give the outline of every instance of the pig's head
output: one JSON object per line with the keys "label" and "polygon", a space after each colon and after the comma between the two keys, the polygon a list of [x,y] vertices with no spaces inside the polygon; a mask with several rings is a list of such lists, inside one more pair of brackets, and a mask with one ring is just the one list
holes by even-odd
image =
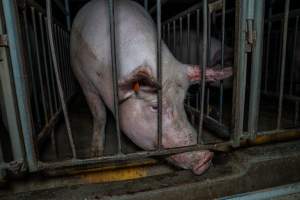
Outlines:
{"label": "pig's head", "polygon": [[[183,66],[177,68],[163,76],[163,83],[161,86],[157,81],[156,76],[150,67],[145,66],[141,66],[125,78],[119,81],[120,111],[120,123],[122,131],[136,144],[140,147],[147,150],[154,150],[157,146],[157,140],[158,136],[157,131],[158,109],[157,92],[162,89],[162,144],[163,148],[170,148],[194,145],[197,143],[197,133],[188,121],[184,108],[184,100],[186,91],[189,85],[196,81],[200,80],[201,74],[199,67]],[[209,166],[214,153],[207,151],[199,151],[183,153],[170,156],[167,160],[178,166],[187,169],[192,169],[195,174],[202,174]],[[212,81],[227,77],[231,75],[231,71],[225,68],[225,73],[211,70],[207,70],[206,77],[208,81]]]}

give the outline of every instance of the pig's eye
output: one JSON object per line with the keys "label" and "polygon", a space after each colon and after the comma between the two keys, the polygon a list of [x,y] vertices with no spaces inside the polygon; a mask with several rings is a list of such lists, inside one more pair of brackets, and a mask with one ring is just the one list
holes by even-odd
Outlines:
{"label": "pig's eye", "polygon": [[158,106],[156,105],[152,105],[151,108],[152,111],[157,112],[158,108]]}

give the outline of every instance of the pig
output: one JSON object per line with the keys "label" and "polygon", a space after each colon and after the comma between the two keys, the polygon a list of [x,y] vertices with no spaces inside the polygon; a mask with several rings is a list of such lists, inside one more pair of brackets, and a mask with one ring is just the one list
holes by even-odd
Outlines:
{"label": "pig", "polygon": [[[175,49],[171,48],[176,57],[180,62],[187,63],[195,65],[200,63],[202,65],[202,56],[198,53],[203,51],[203,36],[201,32],[199,35],[199,45],[197,40],[197,32],[191,28],[189,35],[189,47],[188,44],[188,31],[183,29],[182,34],[182,42],[179,37],[180,35],[178,32],[175,42]],[[208,54],[207,67],[209,68],[216,67],[220,67],[222,60],[221,41],[214,37],[211,37],[210,44],[210,48],[208,45]],[[224,66],[232,66],[233,62],[234,53],[233,49],[225,44],[224,47]],[[232,78],[229,78],[223,81],[223,85],[224,89],[232,89]],[[173,48],[174,39],[173,35],[171,35],[169,40],[172,43],[168,45]],[[213,82],[209,85],[215,87],[220,87],[219,82]]]}
{"label": "pig", "polygon": [[[116,52],[118,71],[118,82],[120,129],[127,137],[144,150],[153,150],[157,148],[157,116],[158,110],[157,91],[162,90],[162,148],[171,148],[197,144],[197,134],[187,119],[183,103],[186,91],[189,85],[199,81],[201,76],[201,70],[197,67],[180,63],[170,52],[163,41],[161,51],[162,58],[161,62],[162,70],[162,85],[157,80],[157,51],[156,40],[157,36],[156,27],[150,15],[137,3],[127,0],[117,0],[115,4],[115,30]],[[93,134],[91,152],[93,156],[102,156],[104,147],[106,116],[106,106],[109,110],[114,111],[111,47],[110,38],[110,30],[108,6],[108,1],[102,0],[92,0],[79,11],[73,23],[71,33],[71,61],[74,74],[82,89],[93,116]],[[165,158],[170,162],[179,167],[192,170],[195,174],[202,174],[210,165],[214,153],[207,150],[181,153]],[[211,69],[206,71],[206,81],[214,81],[226,78],[232,75],[232,68],[227,68],[222,70]]]}

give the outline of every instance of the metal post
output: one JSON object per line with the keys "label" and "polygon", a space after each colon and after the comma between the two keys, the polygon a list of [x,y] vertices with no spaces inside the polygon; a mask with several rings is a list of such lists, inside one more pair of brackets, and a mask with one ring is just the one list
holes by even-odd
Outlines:
{"label": "metal post", "polygon": [[[3,105],[2,110],[0,107],[0,135],[1,133],[1,111],[3,115],[3,123],[7,125],[6,127],[9,134],[11,144],[12,148],[13,159],[17,161],[23,161],[25,156],[24,148],[23,144],[21,140],[21,128],[19,122],[18,108],[16,105],[16,97],[14,89],[13,81],[11,78],[11,67],[9,61],[8,49],[5,47],[0,47],[0,56],[1,60],[0,65],[0,90],[2,93],[2,101]],[[4,24],[4,19],[0,15],[0,34],[5,34],[3,29],[2,24]],[[1,153],[2,148],[0,143],[0,166],[5,160],[1,160],[2,152]],[[1,170],[0,168],[0,181],[1,179]]]}
{"label": "metal post", "polygon": [[148,0],[144,0],[144,7],[147,12],[148,10]]}
{"label": "metal post", "polygon": [[173,52],[175,56],[176,54],[176,22],[174,19],[173,24]]}
{"label": "metal post", "polygon": [[[225,21],[226,13],[226,0],[223,0],[222,5],[222,33],[221,50],[221,69],[225,68],[224,67],[224,57],[225,39],[225,25],[226,19]],[[224,93],[223,80],[221,80],[220,83],[220,88],[219,105],[219,112],[220,114],[219,119],[218,119],[220,123],[222,123],[223,117],[223,97]]]}
{"label": "metal post", "polygon": [[71,29],[71,22],[70,11],[69,0],[65,0],[65,7],[66,15],[67,27],[70,32]]}
{"label": "metal post", "polygon": [[74,159],[78,156],[76,156],[76,151],[74,142],[71,130],[71,128],[68,114],[67,107],[63,91],[60,78],[59,76],[58,65],[53,39],[52,20],[52,9],[51,0],[47,0],[47,25],[50,43],[50,46],[53,64],[56,78],[56,83],[57,81],[59,95],[61,102],[63,112],[65,120],[67,131],[68,137],[70,144],[72,152],[72,155]]}
{"label": "metal post", "polygon": [[280,129],[281,127],[282,110],[283,96],[284,89],[285,71],[285,66],[287,43],[288,24],[289,14],[289,10],[290,0],[286,0],[285,3],[285,9],[284,20],[283,39],[282,44],[283,50],[282,48],[281,65],[281,69],[280,74],[281,72],[280,81],[280,93],[278,110],[277,125],[277,129]]}
{"label": "metal post", "polygon": [[[17,11],[16,5],[13,3],[16,1],[7,0],[3,0],[2,2],[6,25],[6,31],[7,29],[9,48],[12,68],[15,88],[16,93],[17,97],[17,102],[19,113],[25,148],[28,166],[30,171],[37,171],[37,160],[36,153],[34,148],[32,119],[29,93],[27,85],[28,83],[26,72],[24,68],[24,62],[23,57],[21,51],[23,49],[19,33]],[[17,138],[14,139],[18,140]]]}
{"label": "metal post", "polygon": [[110,31],[111,49],[111,53],[112,63],[113,75],[112,73],[113,79],[113,83],[114,103],[114,113],[115,117],[117,134],[118,154],[121,154],[122,152],[121,141],[120,128],[119,121],[119,117],[118,92],[118,71],[116,59],[116,54],[115,35],[115,1],[113,0],[109,0],[109,11],[110,27]]}
{"label": "metal post", "polygon": [[268,20],[268,25],[267,40],[266,49],[267,47],[266,54],[266,62],[265,66],[266,70],[265,68],[264,87],[264,92],[267,92],[268,90],[268,83],[269,67],[269,62],[270,46],[270,40],[272,25],[271,16],[272,18],[272,5],[273,1],[272,1],[269,9]]}
{"label": "metal post", "polygon": [[297,46],[298,36],[298,28],[299,20],[299,16],[296,17],[295,26],[293,42],[294,43],[293,45],[292,62],[290,73],[290,79],[289,94],[292,95],[293,93],[293,84],[295,75],[294,74],[295,68],[297,67],[296,64],[295,60],[296,54],[295,54]]}
{"label": "metal post", "polygon": [[207,61],[207,53],[208,43],[207,45],[208,39],[208,23],[207,25],[208,19],[208,11],[207,13],[208,7],[208,2],[207,0],[203,0],[203,8],[202,6],[203,12],[203,48],[202,55],[198,55],[201,56],[202,56],[202,66],[201,68],[199,64],[199,69],[201,72],[201,81],[199,81],[199,84],[201,84],[201,97],[200,108],[201,106],[199,119],[198,136],[197,141],[199,145],[202,141],[203,127],[204,109],[204,105],[205,91],[205,76]]}
{"label": "metal post", "polygon": [[246,33],[245,35],[246,28],[247,0],[237,0],[236,3],[235,29],[235,49],[234,64],[235,68],[234,79],[234,84],[233,109],[233,121],[234,131],[232,135],[232,146],[239,146],[241,134],[243,133],[244,113],[246,83],[247,54],[245,46],[246,42]]}
{"label": "metal post", "polygon": [[[162,79],[163,73],[162,75],[161,56],[161,0],[157,0],[156,2],[157,14],[157,76],[159,84],[162,86]],[[162,103],[162,89],[158,91],[158,150],[161,150],[162,148],[162,108],[163,110]],[[169,23],[168,26],[169,28]]]}
{"label": "metal post", "polygon": [[190,13],[188,13],[187,16],[187,62],[191,63],[190,62],[191,60],[190,53]]}
{"label": "metal post", "polygon": [[261,84],[262,64],[263,47],[263,43],[264,35],[263,37],[264,29],[264,1],[259,0],[255,0],[255,10],[254,29],[256,32],[256,43],[254,46],[252,57],[251,77],[250,86],[250,96],[249,109],[248,130],[251,139],[255,139],[256,134],[257,130],[259,114],[260,91]]}

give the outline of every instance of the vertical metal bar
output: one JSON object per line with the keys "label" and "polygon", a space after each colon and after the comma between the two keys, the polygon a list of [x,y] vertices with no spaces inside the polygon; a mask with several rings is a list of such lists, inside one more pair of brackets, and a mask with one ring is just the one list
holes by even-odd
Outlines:
{"label": "vertical metal bar", "polygon": [[[196,55],[201,55],[200,54],[200,46],[198,45],[200,42],[200,9],[197,9],[196,12],[196,31],[197,37],[196,35],[197,39],[196,51]],[[197,58],[197,63],[200,63],[200,58],[202,57],[198,56],[197,56],[198,60]],[[197,105],[197,109],[198,111],[198,107]],[[198,101],[197,103],[199,103]],[[197,94],[198,96],[198,93]]]}
{"label": "vertical metal bar", "polygon": [[52,97],[50,89],[50,84],[48,70],[49,70],[47,58],[45,45],[46,43],[44,33],[43,18],[42,13],[39,12],[39,21],[41,36],[42,51],[43,57],[44,65],[46,80],[47,89],[48,95],[48,99],[49,103],[50,111],[51,116],[53,116],[53,106]]}
{"label": "vertical metal bar", "polygon": [[67,91],[67,95],[69,98],[72,94],[71,93],[71,79],[70,64],[70,60],[69,62],[70,58],[68,49],[67,38],[67,31],[66,33],[63,29],[62,32],[62,38],[65,56],[65,62],[66,66],[65,64],[66,70],[66,79]]}
{"label": "vertical metal bar", "polygon": [[174,19],[173,24],[173,52],[176,56],[176,22]]}
{"label": "vertical metal bar", "polygon": [[199,64],[199,69],[201,72],[201,81],[198,82],[201,84],[201,97],[200,108],[201,106],[199,119],[198,136],[198,144],[202,142],[203,127],[204,109],[205,88],[205,76],[207,61],[207,54],[208,30],[208,24],[207,26],[208,18],[208,11],[207,13],[208,7],[208,2],[207,0],[203,0],[203,44],[203,48],[202,55],[198,55],[201,56],[202,56],[202,66],[201,68]]}
{"label": "vertical metal bar", "polygon": [[[209,10],[208,14],[207,27],[208,25],[207,30],[208,28],[207,33],[208,31],[207,36],[207,59],[206,64],[209,65],[211,64],[210,59],[211,40],[211,11]],[[206,97],[206,115],[209,116],[210,110],[209,111],[210,105],[210,91],[209,84],[207,88],[206,86],[207,93],[206,94],[207,99]]]}
{"label": "vertical metal bar", "polygon": [[294,123],[295,127],[298,123],[299,121],[299,109],[300,105],[299,107],[299,101],[296,101],[295,110],[295,114]]}
{"label": "vertical metal bar", "polygon": [[263,47],[263,43],[264,35],[263,37],[264,29],[264,2],[266,1],[256,0],[255,3],[255,9],[254,30],[256,30],[256,43],[254,46],[252,57],[251,77],[250,86],[250,94],[249,107],[248,130],[251,139],[255,139],[256,134],[257,130],[259,114],[260,91],[261,83],[262,63]]}
{"label": "vertical metal bar", "polygon": [[[21,130],[19,117],[18,108],[16,104],[17,101],[15,93],[15,88],[14,86],[11,72],[12,72],[8,50],[6,47],[0,47],[0,55],[1,59],[0,68],[0,94],[2,102],[0,102],[0,135],[1,133],[1,112],[3,116],[3,123],[7,124],[7,129],[9,136],[10,142],[12,147],[12,151],[13,159],[17,161],[24,161],[25,155],[23,143],[21,135],[22,134]],[[5,31],[4,23],[4,19],[1,15],[0,20],[0,34],[7,34],[3,31]],[[5,161],[0,159],[0,165]],[[0,151],[2,147],[0,143]],[[0,152],[0,157],[1,157],[2,152]],[[1,180],[1,174],[0,177]]]}
{"label": "vertical metal bar", "polygon": [[147,12],[148,10],[148,0],[144,0],[144,7]]}
{"label": "vertical metal bar", "polygon": [[66,44],[68,55],[67,53],[68,57],[68,60],[67,58],[68,63],[69,77],[70,90],[70,94],[73,95],[75,92],[75,80],[74,82],[71,66],[70,50],[70,37],[69,39],[70,34],[66,32],[65,35]]}
{"label": "vertical metal bar", "polygon": [[[157,14],[157,56],[157,75],[158,81],[162,86],[162,79],[163,73],[162,75],[161,56],[161,0],[156,0]],[[162,108],[163,110],[162,103],[162,89],[158,91],[158,125],[158,150],[162,149]],[[168,26],[169,28],[169,23]]]}
{"label": "vertical metal bar", "polygon": [[271,4],[269,9],[268,20],[268,25],[267,40],[266,49],[267,47],[266,52],[266,62],[265,67],[266,67],[265,71],[264,84],[264,92],[267,92],[268,90],[268,86],[269,64],[270,45],[270,40],[272,25],[271,16],[272,18],[272,4]]}
{"label": "vertical metal bar", "polygon": [[70,11],[69,0],[65,0],[65,6],[66,16],[67,28],[70,32],[71,28],[71,22]]}
{"label": "vertical metal bar", "polygon": [[182,51],[183,47],[183,30],[182,17],[180,17],[180,58],[183,59],[183,49]]}
{"label": "vertical metal bar", "polygon": [[22,12],[23,15],[25,33],[25,37],[27,49],[29,66],[30,76],[32,80],[32,81],[33,101],[37,120],[37,127],[40,128],[41,128],[41,122],[40,109],[38,103],[38,99],[37,94],[38,94],[36,86],[37,85],[36,78],[34,72],[33,65],[33,61],[32,49],[29,35],[29,31],[27,17],[27,9],[24,9]]}
{"label": "vertical metal bar", "polygon": [[163,25],[162,30],[162,39],[165,40],[166,38],[165,39],[166,32],[165,34],[166,29],[165,25]]}
{"label": "vertical metal bar", "polygon": [[41,96],[43,108],[45,120],[47,124],[48,120],[49,122],[48,113],[46,102],[46,98],[43,86],[44,86],[42,72],[40,54],[40,49],[38,39],[36,21],[36,15],[35,8],[33,7],[31,7],[31,15],[33,24],[34,38],[34,45],[36,53],[37,64],[38,70],[39,80]]}
{"label": "vertical metal bar", "polygon": [[21,52],[22,48],[21,38],[19,34],[18,26],[17,9],[13,1],[5,0],[7,1],[2,1],[3,11],[5,19],[8,38],[9,47],[14,81],[17,98],[17,102],[18,106],[20,119],[24,141],[27,161],[28,166],[30,171],[37,171],[37,158],[36,153],[34,149],[33,135],[32,118],[30,108],[30,99],[27,85],[28,83],[26,71],[24,68],[24,62],[23,57]]}
{"label": "vertical metal bar", "polygon": [[[221,47],[221,69],[225,68],[224,67],[224,57],[225,39],[225,28],[226,18],[225,20],[226,14],[226,0],[223,0],[222,5],[222,30]],[[223,117],[223,97],[224,93],[223,80],[221,80],[220,82],[220,86],[219,107],[219,111],[220,115],[218,120],[219,120],[220,123],[222,123]]]}
{"label": "vertical metal bar", "polygon": [[121,154],[122,152],[121,143],[120,128],[119,121],[119,117],[118,92],[118,71],[116,59],[116,54],[115,35],[115,1],[113,0],[109,0],[109,12],[110,26],[110,30],[111,50],[112,63],[113,75],[113,83],[114,103],[114,113],[116,121],[117,138],[118,150],[118,154]]}
{"label": "vertical metal bar", "polygon": [[280,88],[279,105],[278,110],[277,125],[277,129],[280,129],[281,127],[282,110],[283,96],[284,89],[285,71],[285,65],[286,55],[286,51],[287,45],[286,47],[287,40],[288,26],[289,10],[290,0],[286,0],[285,3],[284,23],[283,37],[282,46],[283,47],[281,59],[281,67]]}
{"label": "vertical metal bar", "polygon": [[188,56],[187,58],[187,62],[191,63],[189,62],[191,62],[190,53],[190,13],[188,13],[187,16],[187,56]]}
{"label": "vertical metal bar", "polygon": [[296,67],[296,63],[295,60],[296,54],[295,54],[297,46],[297,42],[298,30],[299,16],[297,16],[296,19],[295,24],[295,28],[293,42],[294,42],[293,45],[292,62],[290,73],[290,80],[289,93],[291,96],[293,92],[293,88],[294,76],[295,78],[294,74],[294,71]]}
{"label": "vertical metal bar", "polygon": [[[50,69],[49,67],[50,72],[52,87],[54,103],[55,107],[54,105],[54,109],[55,113],[58,109],[58,100],[59,102],[57,95],[56,84],[54,76],[54,70],[53,63],[51,57],[50,41],[49,36],[48,29],[46,28],[46,36],[45,40],[46,38],[47,50],[47,55],[49,58],[49,63]],[[47,20],[45,16],[44,18],[44,22],[45,26],[47,26]]]}
{"label": "vertical metal bar", "polygon": [[168,33],[167,38],[168,36],[167,40],[169,48],[171,45],[170,31],[170,23],[167,24]]}
{"label": "vertical metal bar", "polygon": [[247,55],[245,47],[246,39],[246,33],[245,35],[246,26],[247,2],[244,0],[236,0],[236,12],[235,25],[236,23],[235,32],[235,54],[234,58],[236,73],[234,77],[234,86],[233,109],[233,120],[234,132],[232,135],[232,146],[239,146],[241,134],[243,133],[244,116],[245,98],[246,82],[247,60]]}
{"label": "vertical metal bar", "polygon": [[[282,53],[283,48],[282,44],[283,45],[281,41],[283,41],[284,29],[283,31],[284,27],[284,19],[281,20],[282,26],[282,28],[283,32],[282,30],[280,34],[279,45],[279,54],[277,58],[278,59],[277,72],[277,79],[275,80],[280,80],[281,74],[281,69],[280,71],[281,65]],[[275,91],[277,94],[277,90],[280,94],[280,81],[276,81],[276,86]]]}
{"label": "vertical metal bar", "polygon": [[52,19],[52,9],[51,0],[47,0],[47,25],[49,36],[50,45],[52,58],[55,74],[58,87],[59,96],[61,101],[62,108],[65,120],[67,131],[68,138],[70,143],[73,158],[76,158],[76,151],[74,142],[72,134],[71,129],[70,123],[68,115],[67,106],[65,100],[63,91],[60,78],[59,75],[57,59],[53,39]]}
{"label": "vertical metal bar", "polygon": [[58,41],[60,45],[59,44],[61,55],[61,64],[62,62],[61,68],[63,80],[65,82],[63,82],[65,90],[65,94],[66,98],[68,97],[68,93],[67,80],[67,76],[66,72],[67,64],[65,52],[64,50],[65,46],[63,42],[63,38],[62,29],[60,26],[57,26],[58,36]]}

